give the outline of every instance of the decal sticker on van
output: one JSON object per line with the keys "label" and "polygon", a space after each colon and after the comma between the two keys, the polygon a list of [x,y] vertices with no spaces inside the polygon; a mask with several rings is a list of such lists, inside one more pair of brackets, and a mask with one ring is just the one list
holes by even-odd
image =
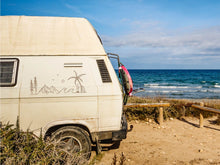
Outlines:
{"label": "decal sticker on van", "polygon": [[[65,82],[65,79],[62,79],[61,82],[64,83],[68,81],[73,81],[72,86],[70,87],[64,87],[60,89],[59,88],[54,86],[55,85],[47,85],[45,84],[38,89],[38,84],[37,77],[33,77],[35,78],[32,80],[30,80],[30,89],[31,95],[46,94],[55,94],[66,93],[64,94],[71,93],[86,93],[85,86],[84,88],[82,76],[87,75],[85,74],[79,74],[75,71],[73,71],[74,75],[75,76],[68,77]],[[55,80],[53,79],[52,79],[53,81]]]}

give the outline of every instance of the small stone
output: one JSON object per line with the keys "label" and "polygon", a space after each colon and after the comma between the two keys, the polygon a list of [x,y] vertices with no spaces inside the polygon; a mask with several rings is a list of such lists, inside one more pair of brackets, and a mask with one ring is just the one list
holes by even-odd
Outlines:
{"label": "small stone", "polygon": [[170,118],[170,120],[173,120],[173,118]]}
{"label": "small stone", "polygon": [[202,152],[203,152],[203,149],[200,149],[197,151]]}
{"label": "small stone", "polygon": [[158,126],[158,130],[159,129],[162,127]]}
{"label": "small stone", "polygon": [[152,121],[152,119],[149,119],[150,124]]}
{"label": "small stone", "polygon": [[126,160],[129,162],[132,160],[128,159]]}
{"label": "small stone", "polygon": [[138,124],[140,122],[137,120],[135,120],[135,123]]}
{"label": "small stone", "polygon": [[209,162],[213,162],[213,160],[212,159],[208,159]]}

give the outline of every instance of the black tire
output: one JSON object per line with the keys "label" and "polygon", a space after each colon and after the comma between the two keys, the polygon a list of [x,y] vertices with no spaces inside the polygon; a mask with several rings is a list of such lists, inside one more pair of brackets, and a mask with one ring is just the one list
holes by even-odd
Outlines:
{"label": "black tire", "polygon": [[115,141],[110,148],[111,149],[118,149],[120,146],[121,141]]}
{"label": "black tire", "polygon": [[70,153],[83,153],[87,159],[89,159],[91,155],[91,142],[88,133],[84,130],[78,127],[74,126],[66,126],[59,129],[52,134],[52,141],[54,141],[59,148]]}

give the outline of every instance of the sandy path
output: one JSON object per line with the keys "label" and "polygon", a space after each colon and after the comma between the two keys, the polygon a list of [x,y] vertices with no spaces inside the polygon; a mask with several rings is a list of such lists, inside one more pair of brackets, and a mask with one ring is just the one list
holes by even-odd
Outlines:
{"label": "sandy path", "polygon": [[166,164],[220,164],[220,126],[214,125],[210,122],[217,118],[207,119],[204,122],[204,128],[198,128],[199,119],[193,118],[186,118],[184,122],[176,119],[165,122],[162,127],[161,127],[154,123],[150,123],[135,121],[128,123],[134,125],[133,131],[128,133],[127,139],[122,141],[120,146],[118,149],[114,149],[103,151],[104,155],[102,159],[98,164],[111,164],[114,153],[119,157],[122,151],[126,157],[126,164]]}

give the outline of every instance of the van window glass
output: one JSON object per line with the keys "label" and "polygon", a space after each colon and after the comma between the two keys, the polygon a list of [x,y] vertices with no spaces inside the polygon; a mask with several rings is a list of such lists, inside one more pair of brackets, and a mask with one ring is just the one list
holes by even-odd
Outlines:
{"label": "van window glass", "polygon": [[97,60],[97,64],[101,75],[102,81],[103,83],[107,83],[112,82],[111,78],[108,71],[105,63],[104,60]]}
{"label": "van window glass", "polygon": [[12,86],[16,85],[17,70],[18,64],[18,59],[2,59],[1,57],[0,62],[0,86]]}

